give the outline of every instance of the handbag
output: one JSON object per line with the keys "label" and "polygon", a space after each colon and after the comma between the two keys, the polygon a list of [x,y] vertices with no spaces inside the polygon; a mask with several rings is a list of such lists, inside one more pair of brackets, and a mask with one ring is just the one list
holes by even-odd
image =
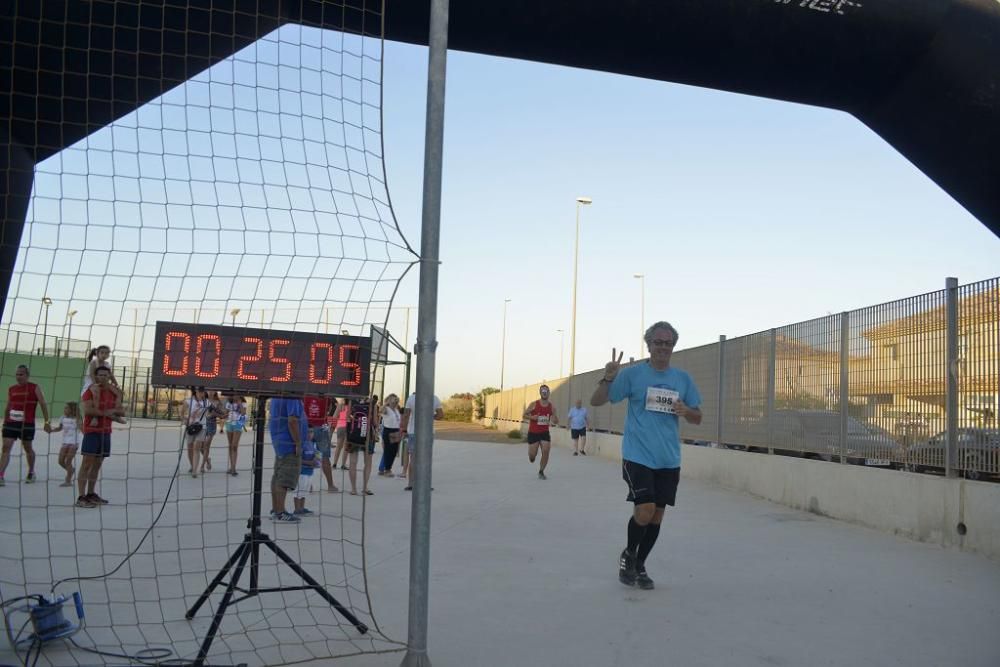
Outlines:
{"label": "handbag", "polygon": [[198,434],[204,429],[204,425],[200,421],[205,415],[208,409],[208,405],[202,409],[202,413],[199,418],[199,422],[188,425],[185,430],[188,436],[193,436]]}

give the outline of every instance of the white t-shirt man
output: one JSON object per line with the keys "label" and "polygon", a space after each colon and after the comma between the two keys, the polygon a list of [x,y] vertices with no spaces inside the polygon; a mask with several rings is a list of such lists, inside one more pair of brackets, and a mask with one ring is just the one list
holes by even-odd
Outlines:
{"label": "white t-shirt man", "polygon": [[[405,404],[405,410],[410,410],[410,416],[407,428],[407,433],[414,436],[416,433],[415,413],[416,401],[416,394],[412,393],[408,398]],[[433,399],[433,410],[435,413],[439,410],[443,409],[442,403],[438,397],[434,394]],[[433,422],[432,424],[432,432],[433,430]]]}

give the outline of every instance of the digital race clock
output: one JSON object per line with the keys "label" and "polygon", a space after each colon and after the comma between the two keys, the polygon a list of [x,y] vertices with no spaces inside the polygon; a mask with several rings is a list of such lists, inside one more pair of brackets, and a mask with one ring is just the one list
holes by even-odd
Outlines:
{"label": "digital race clock", "polygon": [[151,378],[152,385],[168,387],[203,386],[207,388],[261,395],[294,394],[324,394],[340,396],[368,396],[371,359],[371,339],[364,337],[186,323],[157,322]]}

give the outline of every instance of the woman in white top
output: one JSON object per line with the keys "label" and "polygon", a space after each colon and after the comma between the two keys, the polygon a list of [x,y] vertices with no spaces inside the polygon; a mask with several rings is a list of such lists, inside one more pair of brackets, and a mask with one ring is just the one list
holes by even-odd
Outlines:
{"label": "woman in white top", "polygon": [[[208,437],[207,427],[208,413],[212,408],[207,392],[203,386],[191,389],[192,396],[183,403],[184,415],[183,423],[185,428],[187,449],[190,466],[189,473],[196,478],[199,470],[199,457]],[[187,433],[188,428],[198,423],[201,427],[196,434]]]}
{"label": "woman in white top", "polygon": [[385,400],[381,413],[383,452],[379,467],[379,475],[392,477],[392,468],[399,450],[400,438],[399,430],[401,417],[399,407],[399,397],[395,394],[390,394]]}
{"label": "woman in white top", "polygon": [[224,428],[228,442],[228,450],[229,464],[228,475],[237,476],[236,468],[239,442],[246,423],[246,402],[242,396],[234,394],[229,399],[224,406],[227,413],[227,417]]}
{"label": "woman in white top", "polygon": [[66,478],[60,487],[69,487],[73,485],[73,479],[75,472],[74,461],[78,445],[78,433],[81,427],[78,402],[66,402],[64,409],[64,413],[60,420],[59,426],[51,429],[50,433],[62,432],[62,442],[57,463],[66,471]]}

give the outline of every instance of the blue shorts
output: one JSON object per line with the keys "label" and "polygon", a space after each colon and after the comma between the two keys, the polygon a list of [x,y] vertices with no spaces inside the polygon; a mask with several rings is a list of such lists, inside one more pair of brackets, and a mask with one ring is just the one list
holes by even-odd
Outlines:
{"label": "blue shorts", "polygon": [[205,430],[205,436],[207,437],[214,436],[218,431],[217,422],[213,421],[207,423]]}
{"label": "blue shorts", "polygon": [[318,452],[322,455],[322,459],[327,460],[331,459],[331,440],[329,428],[323,426],[311,427],[311,432],[312,438]]}
{"label": "blue shorts", "polygon": [[237,432],[241,432],[243,429],[243,424],[238,421],[234,422],[230,421],[227,421],[224,428],[227,433]]}
{"label": "blue shorts", "polygon": [[99,456],[105,458],[109,457],[111,452],[111,433],[103,433],[93,432],[91,433],[85,433],[82,440],[81,451],[83,455]]}

